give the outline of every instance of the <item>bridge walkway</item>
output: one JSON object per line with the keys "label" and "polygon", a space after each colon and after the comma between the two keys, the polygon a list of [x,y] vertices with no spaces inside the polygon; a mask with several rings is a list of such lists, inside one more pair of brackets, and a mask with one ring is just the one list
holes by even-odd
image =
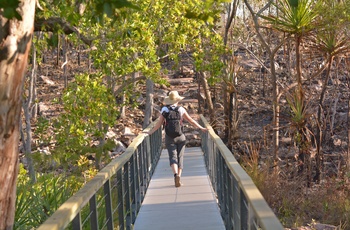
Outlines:
{"label": "bridge walkway", "polygon": [[185,150],[184,163],[184,169],[181,179],[183,185],[177,189],[174,185],[174,181],[172,171],[169,165],[167,150],[162,150],[161,156],[151,180],[144,200],[134,224],[134,230],[146,230],[150,229],[155,230],[179,230],[192,230],[196,229],[207,230],[224,230],[225,226],[223,222],[217,202],[205,165],[202,149],[199,147],[192,147]]}

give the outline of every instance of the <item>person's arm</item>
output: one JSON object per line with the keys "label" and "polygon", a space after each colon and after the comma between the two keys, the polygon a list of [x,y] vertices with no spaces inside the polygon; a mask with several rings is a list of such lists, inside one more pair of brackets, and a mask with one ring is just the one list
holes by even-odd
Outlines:
{"label": "person's arm", "polygon": [[149,135],[150,135],[154,132],[159,128],[160,128],[163,123],[165,118],[164,119],[163,115],[160,115],[159,119],[157,123],[155,125],[150,131],[146,132],[143,133],[145,133]]}
{"label": "person's arm", "polygon": [[186,110],[183,115],[183,118],[187,121],[194,126],[198,128],[202,131],[204,132],[208,131],[208,129],[203,127],[194,120],[187,112]]}

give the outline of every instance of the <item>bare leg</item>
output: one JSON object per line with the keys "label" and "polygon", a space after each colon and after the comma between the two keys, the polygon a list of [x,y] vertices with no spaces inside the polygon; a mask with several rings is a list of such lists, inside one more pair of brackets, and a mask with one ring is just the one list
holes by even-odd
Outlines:
{"label": "bare leg", "polygon": [[172,170],[174,174],[175,186],[176,187],[180,187],[181,185],[180,178],[182,170],[183,169],[178,168],[178,165],[174,163],[174,164],[171,165]]}
{"label": "bare leg", "polygon": [[181,177],[182,172],[182,168],[179,168],[178,171],[178,176]]}
{"label": "bare leg", "polygon": [[179,176],[179,172],[178,165],[176,164],[172,164],[171,167],[174,174],[178,174]]}

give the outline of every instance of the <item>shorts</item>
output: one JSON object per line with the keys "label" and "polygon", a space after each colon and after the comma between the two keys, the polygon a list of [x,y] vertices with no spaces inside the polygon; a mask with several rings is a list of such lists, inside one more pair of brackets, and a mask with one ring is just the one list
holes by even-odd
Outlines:
{"label": "shorts", "polygon": [[178,168],[183,169],[183,160],[186,142],[186,138],[184,134],[181,135],[181,136],[174,138],[168,137],[170,136],[165,135],[165,141],[166,147],[168,151],[170,167],[173,164],[177,164],[178,166]]}

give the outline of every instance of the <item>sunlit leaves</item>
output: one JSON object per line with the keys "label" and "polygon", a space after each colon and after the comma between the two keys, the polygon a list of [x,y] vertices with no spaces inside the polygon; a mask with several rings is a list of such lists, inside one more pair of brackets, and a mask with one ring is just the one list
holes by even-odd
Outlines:
{"label": "sunlit leaves", "polygon": [[22,20],[22,18],[20,14],[16,10],[19,5],[20,1],[18,0],[0,0],[0,9],[3,9],[2,15],[6,18],[11,19],[15,18],[19,20]]}
{"label": "sunlit leaves", "polygon": [[22,164],[20,164],[20,171],[18,177],[17,186],[16,207],[14,229],[35,229],[42,223],[63,203],[77,191],[82,186],[83,182],[82,180],[74,176],[69,176],[62,174],[55,175],[53,173],[38,175],[38,181],[34,184],[29,181],[28,178],[27,172]]}
{"label": "sunlit leaves", "polygon": [[64,108],[66,112],[62,114],[57,122],[57,126],[58,134],[57,138],[60,144],[64,146],[69,146],[73,150],[78,151],[83,146],[90,146],[92,140],[103,138],[106,132],[105,127],[113,126],[117,117],[118,111],[115,103],[115,99],[110,89],[106,87],[103,77],[99,75],[90,75],[84,74],[76,76],[76,81],[70,84],[69,87],[63,96]]}
{"label": "sunlit leaves", "polygon": [[271,22],[274,28],[284,32],[295,34],[299,34],[308,32],[314,28],[314,23],[319,13],[315,10],[318,3],[319,5],[319,1],[307,0],[279,0],[275,5],[277,9],[278,16],[269,15],[268,17],[262,15],[262,17]]}
{"label": "sunlit leaves", "polygon": [[99,18],[99,22],[104,22],[104,15],[108,16],[114,20],[119,16],[119,9],[124,8],[130,8],[136,10],[141,10],[139,9],[141,8],[127,0],[96,0],[89,4],[95,4],[94,8],[96,11],[94,15]]}

